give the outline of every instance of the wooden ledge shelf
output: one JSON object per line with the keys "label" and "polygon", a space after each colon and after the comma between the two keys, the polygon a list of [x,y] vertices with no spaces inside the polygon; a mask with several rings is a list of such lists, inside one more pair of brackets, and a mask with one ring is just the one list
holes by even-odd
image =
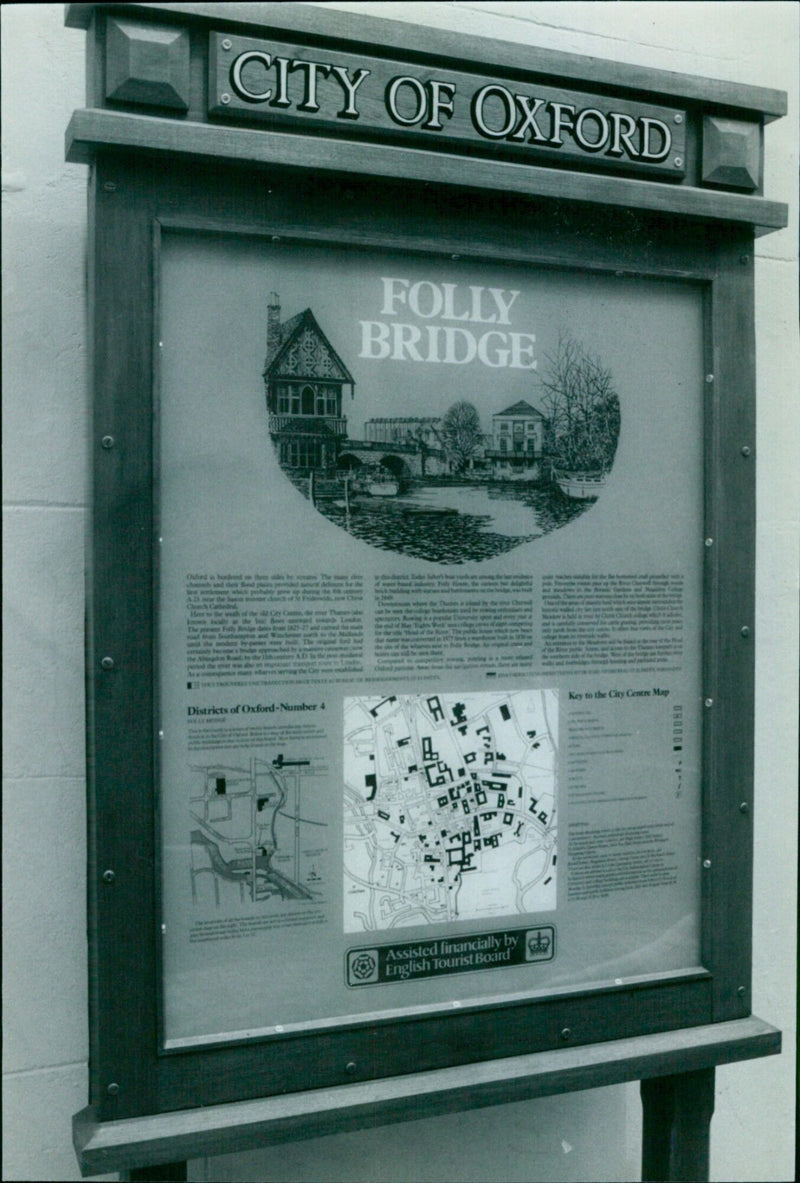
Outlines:
{"label": "wooden ledge shelf", "polygon": [[91,1108],[80,1111],[73,1120],[73,1139],[82,1173],[87,1175],[248,1150],[269,1144],[311,1138],[479,1107],[705,1069],[781,1052],[781,1032],[755,1016],[744,1019],[617,1041],[480,1063],[422,1073],[268,1098],[103,1123],[97,1121]]}
{"label": "wooden ledge shelf", "polygon": [[98,150],[117,149],[165,153],[173,160],[196,160],[267,166],[281,166],[456,185],[599,205],[750,225],[757,235],[787,226],[788,206],[760,197],[566,170],[379,144],[337,141],[325,137],[204,124],[98,109],[75,111],[66,132],[66,159],[71,163],[89,164]]}

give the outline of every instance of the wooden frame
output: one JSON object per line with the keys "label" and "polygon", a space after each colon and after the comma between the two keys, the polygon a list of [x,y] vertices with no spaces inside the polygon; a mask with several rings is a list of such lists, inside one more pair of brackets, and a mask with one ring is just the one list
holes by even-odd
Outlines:
{"label": "wooden frame", "polygon": [[[237,1099],[247,1061],[257,1059],[241,1046],[149,1058],[141,1054],[157,1024],[147,980],[155,980],[156,963],[144,964],[140,950],[156,950],[155,897],[123,869],[135,864],[134,852],[156,867],[154,802],[148,790],[156,757],[153,746],[153,506],[148,491],[157,481],[150,444],[153,403],[155,233],[163,217],[173,226],[235,226],[287,237],[297,234],[363,242],[368,209],[397,208],[398,195],[365,184],[338,208],[299,177],[273,178],[269,195],[241,174],[205,178],[191,170],[173,173],[123,156],[98,160],[95,172],[95,323],[97,390],[115,396],[98,402],[96,428],[94,647],[94,851],[106,852],[92,876],[98,945],[113,952],[98,958],[92,976],[96,991],[96,1034],[106,1053],[92,1059],[97,1101],[119,1116],[192,1104],[199,1077],[207,1080],[206,1104]],[[369,1076],[443,1067],[442,1057],[463,1060],[560,1047],[565,1027],[582,1043],[736,1018],[746,1014],[749,988],[748,893],[728,890],[725,866],[749,876],[751,823],[739,805],[750,798],[748,763],[752,645],[740,630],[752,620],[753,456],[742,456],[740,440],[752,439],[752,400],[744,397],[752,354],[752,327],[748,328],[752,266],[749,236],[722,243],[635,217],[616,229],[607,225],[602,250],[587,258],[584,223],[559,238],[557,262],[580,267],[694,280],[706,284],[716,372],[708,384],[708,470],[706,535],[720,541],[705,549],[707,614],[705,686],[724,720],[706,729],[706,768],[721,769],[706,778],[705,857],[722,870],[705,876],[704,969],[634,990],[608,989],[598,996],[572,990],[526,1007],[514,1006],[502,1037],[493,1018],[479,1012],[407,1022],[389,1070],[385,1026],[377,1056],[371,1024],[327,1034],[312,1054],[319,1087],[344,1083],[346,1064],[355,1060]],[[556,209],[526,220],[535,229],[519,230],[512,253],[499,240],[496,200],[471,198],[468,217],[441,212],[434,192],[403,194],[404,220],[378,238],[438,253],[469,253],[471,242],[480,242],[479,253],[538,263],[553,261],[550,228]],[[296,1072],[298,1038],[273,1041],[269,1062],[252,1063],[252,1096],[302,1087]],[[524,221],[507,197],[500,226]],[[735,350],[723,343],[735,324]],[[112,656],[114,669],[103,669],[103,657]],[[116,877],[110,885],[102,876],[109,867]],[[107,1100],[108,1084],[121,1089]]]}
{"label": "wooden frame", "polygon": [[[289,1138],[409,1115],[403,1095],[445,1090],[430,1112],[699,1067],[778,1050],[777,1032],[750,1019],[755,481],[755,347],[753,317],[753,234],[784,223],[783,208],[760,197],[698,188],[696,168],[685,185],[665,185],[371,144],[341,146],[320,137],[217,127],[198,118],[188,127],[156,115],[106,109],[101,102],[74,117],[68,137],[70,160],[92,159],[90,260],[95,399],[92,438],[94,485],[88,672],[90,995],[90,1132],[84,1115],[75,1131],[83,1168],[97,1170],[255,1144],[264,1137]],[[636,986],[562,990],[528,1003],[487,1006],[378,1024],[365,1020],[325,1032],[165,1053],[159,1041],[157,895],[159,856],[154,727],[155,624],[154,503],[159,461],[152,448],[157,348],[155,336],[159,233],[162,227],[388,246],[404,250],[690,282],[703,286],[706,314],[703,829],[702,966]],[[593,63],[594,84],[680,98],[694,110],[695,130],[705,109],[775,118],[784,107],[776,94]],[[120,5],[139,19],[185,20],[197,54],[206,28],[253,26],[252,8],[269,9],[269,28],[297,28],[327,44],[346,35],[341,13],[309,14],[300,6],[232,5],[165,5]],[[168,1156],[159,1133],[134,1134],[128,1123],[201,1106],[224,1126],[222,1108],[312,1088],[335,1115],[338,1096],[350,1114],[322,1118],[316,1106],[280,1110],[275,1100],[237,1132],[203,1141],[190,1119]],[[459,59],[528,69],[522,49],[472,41],[458,46]],[[585,80],[589,69],[580,58],[537,54],[538,73]],[[92,26],[98,63],[103,54],[102,5],[71,5],[69,23]],[[360,34],[416,57],[390,22],[367,22]],[[386,1097],[365,1116],[365,1082],[384,1080]],[[336,201],[315,184],[321,171],[338,180]],[[481,1091],[479,1065],[502,1060]],[[428,55],[449,53],[441,36],[432,34]],[[101,1150],[102,1130],[114,1125],[113,1152]]]}

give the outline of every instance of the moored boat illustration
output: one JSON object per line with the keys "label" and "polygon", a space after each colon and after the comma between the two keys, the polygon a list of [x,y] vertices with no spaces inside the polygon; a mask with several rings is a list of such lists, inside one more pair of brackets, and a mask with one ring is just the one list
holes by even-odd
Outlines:
{"label": "moored boat illustration", "polygon": [[604,487],[608,476],[604,471],[584,472],[563,470],[553,468],[553,479],[565,496],[578,500],[585,500],[597,498]]}
{"label": "moored boat illustration", "polygon": [[400,491],[400,484],[397,478],[388,471],[378,469],[367,472],[357,480],[356,485],[359,490],[373,497],[396,497]]}
{"label": "moored boat illustration", "polygon": [[394,478],[387,478],[385,479],[377,479],[369,481],[366,487],[367,492],[372,496],[386,497],[395,496],[399,493],[399,483]]}

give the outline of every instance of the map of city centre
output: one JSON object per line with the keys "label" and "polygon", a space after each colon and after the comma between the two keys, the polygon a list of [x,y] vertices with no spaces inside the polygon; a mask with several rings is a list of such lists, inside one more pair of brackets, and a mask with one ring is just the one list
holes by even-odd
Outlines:
{"label": "map of city centre", "polygon": [[532,691],[346,698],[344,704],[344,932],[358,932],[545,911],[556,907],[556,809],[557,691]]}

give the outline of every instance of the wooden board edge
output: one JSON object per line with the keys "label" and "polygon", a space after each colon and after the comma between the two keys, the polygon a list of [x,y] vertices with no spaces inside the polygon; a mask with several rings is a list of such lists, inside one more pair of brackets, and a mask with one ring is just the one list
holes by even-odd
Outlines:
{"label": "wooden board edge", "polygon": [[231,163],[282,166],[403,179],[519,193],[524,195],[629,208],[650,212],[740,223],[778,230],[788,226],[788,205],[756,197],[605,176],[412,149],[283,133],[182,122],[96,109],[85,109],[74,112],[66,132],[66,160],[71,163],[89,163],[97,149],[113,148],[170,153],[173,157],[217,160]]}
{"label": "wooden board edge", "polygon": [[269,1144],[315,1137],[430,1116],[706,1068],[780,1053],[782,1032],[755,1016],[745,1019],[593,1045],[522,1056],[351,1085],[105,1123],[98,1122],[92,1109],[81,1110],[73,1119],[74,1146],[83,1175],[246,1150]]}

